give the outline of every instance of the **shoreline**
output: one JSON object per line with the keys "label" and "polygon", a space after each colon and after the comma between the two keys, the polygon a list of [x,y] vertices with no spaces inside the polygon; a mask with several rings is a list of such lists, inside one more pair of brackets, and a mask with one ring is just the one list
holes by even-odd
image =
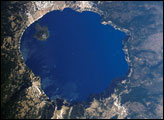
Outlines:
{"label": "shoreline", "polygon": [[[131,62],[129,57],[128,50],[128,49],[124,47],[126,47],[123,42],[123,39],[122,42],[123,46],[122,50],[124,51],[125,57],[125,61],[127,62],[128,66],[128,75],[126,72],[125,75],[122,75],[125,76],[130,77],[132,73],[132,72],[131,68],[132,69],[129,64],[131,63],[129,62]],[[125,33],[126,36],[128,36],[130,35],[130,31],[126,29],[122,28],[120,28],[116,25],[111,22],[113,21],[106,21],[108,22],[104,21],[101,21],[101,24],[105,25],[109,25],[111,26],[116,30],[118,30]],[[77,8],[73,8],[68,6],[64,6],[66,7],[61,9],[56,9],[62,11],[66,8],[70,8],[76,11],[82,13],[80,12],[88,11],[96,13],[100,15],[101,18],[102,16],[101,17],[102,13],[101,12],[96,9],[98,8],[93,9],[95,8],[87,9],[86,10],[84,9],[82,10]],[[22,33],[19,41],[21,42],[21,39],[24,32],[31,24],[33,24],[43,17],[45,15],[50,12],[55,11],[56,10],[51,10],[49,11],[44,14],[40,16],[35,20],[33,18],[33,22],[29,23],[26,27]],[[120,82],[124,80],[125,81],[124,84],[128,81],[124,79],[123,79],[121,80],[120,81]],[[119,76],[121,77],[117,77],[117,79],[122,78],[122,76]],[[113,85],[108,84],[110,85],[106,88],[108,88]],[[29,16],[28,17],[28,19],[30,19]],[[24,59],[22,55],[23,61]],[[106,91],[104,89],[104,91],[102,93]],[[21,52],[20,49],[18,50]],[[129,39],[131,37],[127,38]],[[28,15],[27,13],[25,14]],[[20,48],[20,44],[19,47]]]}

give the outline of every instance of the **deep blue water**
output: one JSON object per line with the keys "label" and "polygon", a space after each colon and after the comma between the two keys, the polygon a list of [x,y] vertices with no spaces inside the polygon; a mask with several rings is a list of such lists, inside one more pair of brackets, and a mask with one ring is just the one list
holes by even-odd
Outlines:
{"label": "deep blue water", "polygon": [[[98,14],[91,12],[87,11],[80,13],[68,8],[63,11],[53,11],[47,14],[42,18],[34,23],[27,28],[22,37],[21,44],[21,51],[28,67],[37,75],[41,76],[41,84],[44,91],[52,100],[59,97],[69,100],[67,101],[80,101],[86,99],[90,93],[94,94],[103,92],[109,85],[114,78],[120,77],[125,74],[128,70],[128,66],[125,60],[125,55],[122,49],[122,40],[127,36],[123,32],[116,30],[109,25],[105,25],[101,24],[101,18]],[[45,41],[40,41],[34,38],[35,31],[34,27],[37,22],[42,26],[44,25],[48,26],[50,37]]]}

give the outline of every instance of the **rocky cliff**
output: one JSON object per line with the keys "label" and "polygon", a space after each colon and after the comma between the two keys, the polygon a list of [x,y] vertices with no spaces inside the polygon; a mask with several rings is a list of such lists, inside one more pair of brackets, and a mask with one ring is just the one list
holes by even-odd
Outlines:
{"label": "rocky cliff", "polygon": [[[1,61],[1,109],[2,113],[1,117],[4,118],[60,118],[163,118],[163,50],[163,2],[109,2],[67,1],[56,1],[16,2],[4,1],[1,5]],[[39,76],[34,75],[32,71],[26,66],[20,51],[20,43],[21,37],[26,28],[35,21],[39,19],[48,12],[55,10],[62,10],[68,7],[80,12],[85,11],[92,11],[102,15],[102,24],[110,24],[116,29],[124,31],[127,35],[127,38],[123,41],[124,49],[123,49],[126,54],[126,59],[129,66],[129,73],[123,77],[112,81],[112,83],[106,91],[99,95],[90,96],[87,100],[80,103],[71,104],[64,100],[59,99],[52,101],[48,98],[42,89],[40,83],[41,80]]]}

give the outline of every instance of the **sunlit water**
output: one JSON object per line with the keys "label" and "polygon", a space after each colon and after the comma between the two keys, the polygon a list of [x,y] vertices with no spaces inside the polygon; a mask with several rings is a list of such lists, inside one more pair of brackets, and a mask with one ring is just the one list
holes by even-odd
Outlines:
{"label": "sunlit water", "polygon": [[[121,76],[125,74],[128,70],[128,66],[125,60],[125,55],[122,49],[122,40],[127,36],[123,32],[116,30],[109,25],[105,25],[101,24],[101,18],[98,14],[91,12],[87,11],[80,13],[68,8],[63,11],[53,11],[47,14],[42,18],[31,25],[27,28],[22,37],[21,44],[21,51],[23,55],[25,61],[28,67],[37,75],[41,76],[41,86],[44,91],[50,99],[61,98],[66,99],[69,101],[80,101],[86,99],[91,93],[94,94],[103,92],[110,84],[113,79]],[[45,41],[38,40],[34,37],[35,31],[35,24],[38,23],[42,26],[47,26],[49,31],[49,38]]]}

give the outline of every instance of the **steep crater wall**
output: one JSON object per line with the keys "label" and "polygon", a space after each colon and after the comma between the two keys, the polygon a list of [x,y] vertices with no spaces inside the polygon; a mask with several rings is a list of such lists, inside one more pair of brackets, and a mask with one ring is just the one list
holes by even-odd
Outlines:
{"label": "steep crater wall", "polygon": [[[162,89],[151,91],[150,88],[155,88],[154,85],[162,85],[163,81],[160,75],[155,72],[161,69],[162,62],[161,61],[160,54],[155,59],[143,57],[139,50],[150,50],[157,51],[157,53],[161,53],[160,50],[155,49],[150,46],[145,46],[144,42],[141,46],[136,46],[142,43],[138,40],[148,41],[151,43],[150,39],[144,35],[151,36],[151,38],[159,38],[161,41],[163,35],[161,30],[163,25],[160,21],[163,14],[161,11],[161,7],[158,7],[159,4],[149,3],[144,2],[139,4],[143,9],[135,9],[136,7],[135,3],[131,2],[127,2],[126,4],[119,2],[107,2],[103,4],[103,2],[67,2],[63,1],[51,2],[40,2],[42,1],[34,2],[16,2],[2,2],[1,6],[2,8],[1,15],[2,13],[1,21],[2,19],[1,46],[1,102],[2,118],[127,118],[133,118],[134,113],[139,119],[142,113],[143,118],[163,118],[162,111],[163,105],[161,106],[163,98],[160,94]],[[37,20],[47,13],[54,10],[62,10],[68,7],[80,12],[83,11],[92,11],[98,13],[102,16],[104,21],[103,24],[110,24],[116,28],[124,31],[128,36],[126,41],[123,41],[124,46],[124,50],[127,56],[126,59],[130,68],[129,74],[125,78],[121,78],[112,83],[115,89],[114,90],[108,89],[96,99],[96,96],[91,96],[89,100],[82,103],[78,103],[73,105],[62,100],[50,101],[40,86],[40,77],[34,75],[30,69],[24,63],[20,50],[20,40],[23,33],[26,28],[35,21]],[[153,79],[151,82],[146,73],[151,73]],[[137,94],[141,99],[137,99],[135,92],[142,90],[142,92]],[[149,70],[152,65],[157,70],[153,72]],[[143,18],[143,23],[137,19],[137,15]],[[142,71],[146,74],[138,75],[137,71]],[[140,109],[142,108],[141,112],[136,109],[130,109],[134,107]],[[144,65],[145,63],[147,67],[140,68],[140,65]],[[130,95],[133,99],[131,101],[127,100]],[[145,99],[145,96],[150,96],[149,99]],[[131,12],[127,14],[126,8]],[[153,94],[157,94],[158,97],[154,97]],[[134,51],[134,45],[137,52]],[[153,112],[149,111],[153,108]],[[153,44],[158,44],[155,41]],[[113,10],[112,14],[109,13]],[[151,54],[150,52],[145,55]],[[153,9],[154,13],[151,13]],[[153,63],[149,62],[153,60]],[[161,89],[161,86],[157,87]],[[130,15],[126,17],[125,15]],[[110,95],[111,91],[112,95]],[[125,28],[127,29],[120,29]]]}

